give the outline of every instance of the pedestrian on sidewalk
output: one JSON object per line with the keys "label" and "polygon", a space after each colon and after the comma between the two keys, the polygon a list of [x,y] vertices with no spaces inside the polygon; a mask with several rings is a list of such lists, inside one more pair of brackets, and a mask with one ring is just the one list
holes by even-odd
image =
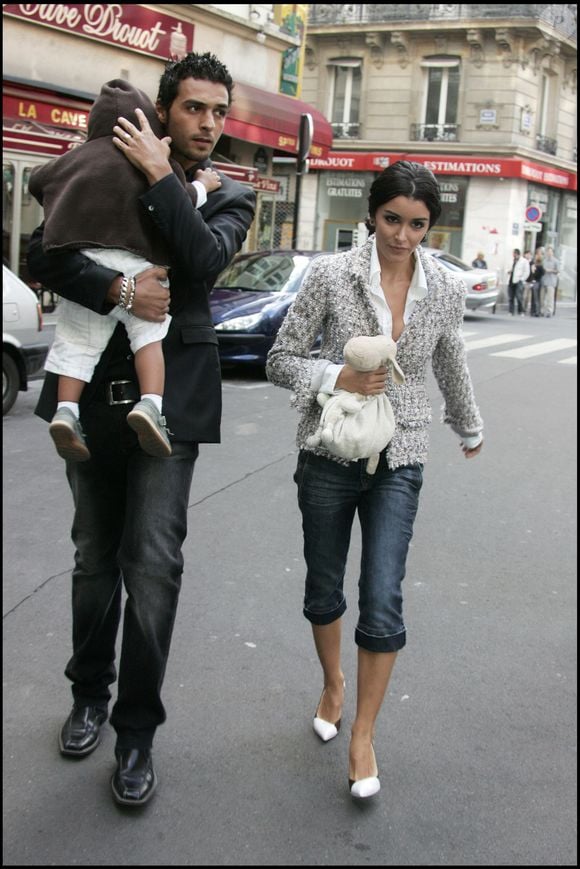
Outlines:
{"label": "pedestrian on sidewalk", "polygon": [[531,265],[530,275],[531,287],[531,317],[540,317],[541,313],[541,285],[544,273],[543,260],[541,252],[538,249],[535,254],[534,259]]}
{"label": "pedestrian on sidewalk", "polygon": [[520,249],[513,249],[513,261],[508,283],[509,309],[509,313],[514,317],[516,312],[516,301],[517,303],[517,312],[520,316],[524,316],[525,312],[524,305],[524,284],[529,275],[530,269],[530,264],[528,260],[522,256]]}
{"label": "pedestrian on sidewalk", "polygon": [[[111,782],[115,802],[135,808],[149,802],[157,783],[151,751],[156,729],[167,718],[161,696],[183,570],[182,544],[186,536],[190,487],[200,444],[220,442],[221,390],[219,356],[208,300],[215,279],[241,247],[254,216],[255,192],[224,176],[203,207],[196,209],[169,162],[170,155],[182,168],[188,181],[194,181],[197,170],[211,167],[210,155],[223,131],[234,84],[226,67],[214,55],[192,53],[167,65],[159,83],[156,111],[168,141],[155,136],[143,114],[138,125],[121,116],[111,131],[116,147],[145,177],[149,188],[139,197],[142,208],[170,249],[171,320],[163,345],[166,370],[164,405],[172,451],[168,458],[153,457],[140,450],[136,435],[126,425],[127,412],[139,399],[137,376],[125,329],[119,323],[81,397],[80,412],[91,460],[67,463],[67,475],[74,501],[73,540],[76,549],[73,576],[73,653],[64,672],[72,682],[73,708],[59,734],[60,751],[66,756],[84,758],[98,746],[116,676],[115,647],[120,620],[123,584],[127,592],[116,698],[110,720],[116,732],[116,769]],[[120,301],[124,276],[75,252],[43,252],[43,226],[32,234],[28,260],[31,274],[46,286],[104,316]],[[168,291],[154,269],[136,276],[132,313],[154,324],[162,321],[167,313]],[[50,423],[57,401],[57,375],[47,373],[36,413]]]}
{"label": "pedestrian on sidewalk", "polygon": [[552,246],[547,246],[545,256],[543,262],[544,274],[542,280],[542,313],[544,317],[551,317],[555,312],[555,294],[558,282],[559,268],[559,263],[557,259],[554,255],[554,250]]}
{"label": "pedestrian on sidewalk", "polygon": [[[402,586],[428,451],[428,427],[431,416],[427,395],[426,373],[431,364],[445,401],[444,419],[459,436],[464,456],[476,457],[482,448],[482,422],[475,400],[462,335],[466,286],[421,249],[421,244],[441,213],[440,189],[433,174],[421,164],[400,161],[385,169],[372,184],[369,199],[369,239],[362,247],[317,259],[283,323],[267,361],[267,375],[274,384],[293,390],[293,403],[301,413],[297,435],[299,454],[295,476],[302,519],[307,573],[303,613],[312,624],[313,638],[323,673],[323,690],[314,717],[314,731],[325,742],[337,736],[341,722],[345,688],[341,659],[341,625],[346,606],[343,584],[354,515],[358,511],[362,532],[362,554],[359,584],[359,618],[355,634],[358,656],[356,716],[352,726],[349,753],[349,786],[352,797],[367,798],[379,792],[380,784],[373,742],[376,723],[398,652],[406,645]],[[341,389],[369,397],[387,392],[397,425],[373,475],[367,472],[367,459],[348,461],[309,440],[318,427],[322,411],[316,395]],[[394,383],[385,366],[363,373],[344,363],[343,347],[354,336],[384,334],[397,342],[397,361],[406,378],[404,385]],[[318,335],[323,336],[318,360],[309,352]]]}

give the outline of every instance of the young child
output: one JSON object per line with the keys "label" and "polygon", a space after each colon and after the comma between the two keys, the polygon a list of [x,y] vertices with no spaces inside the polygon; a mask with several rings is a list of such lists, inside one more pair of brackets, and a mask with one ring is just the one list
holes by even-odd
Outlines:
{"label": "young child", "polygon": [[[118,79],[104,84],[90,111],[87,141],[68,153],[34,170],[28,188],[45,210],[44,250],[51,251],[77,249],[89,259],[123,274],[119,303],[106,316],[63,298],[58,304],[55,337],[44,368],[59,375],[57,410],[48,429],[60,457],[73,461],[85,461],[91,458],[79,418],[79,403],[85,384],[91,381],[95,368],[119,321],[125,325],[133,352],[141,398],[127,415],[127,421],[137,434],[141,448],[149,455],[167,457],[172,452],[162,411],[165,371],[162,343],[172,319],[167,315],[163,323],[153,323],[134,316],[132,310],[136,286],[134,277],[155,264],[168,268],[168,248],[137,198],[148,189],[146,179],[113,144],[113,128],[121,115],[140,128],[134,109],[141,108],[156,135],[162,139],[164,132],[152,103],[147,96],[124,80]],[[194,183],[187,183],[182,167],[171,159],[172,167],[196,207],[202,192],[208,193],[221,187],[219,176],[212,168],[198,170]]]}

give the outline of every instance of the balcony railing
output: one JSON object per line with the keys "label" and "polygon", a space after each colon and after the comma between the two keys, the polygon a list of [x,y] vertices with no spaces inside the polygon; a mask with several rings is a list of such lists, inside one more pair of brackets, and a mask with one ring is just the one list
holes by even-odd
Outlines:
{"label": "balcony railing", "polygon": [[455,142],[459,141],[459,135],[460,125],[456,124],[411,124],[410,137],[412,141],[420,141]]}
{"label": "balcony railing", "polygon": [[359,138],[360,134],[360,123],[338,123],[336,122],[331,124],[334,137],[339,138]]}
{"label": "balcony railing", "polygon": [[557,140],[541,135],[536,135],[536,149],[545,153],[556,156],[557,152]]}
{"label": "balcony railing", "polygon": [[541,21],[551,25],[560,35],[575,40],[577,31],[576,8],[571,4],[393,4],[310,4],[308,14],[308,24],[312,26],[366,24],[389,22],[411,23],[422,21],[454,21],[463,23],[481,20],[499,19],[514,21],[536,22]]}

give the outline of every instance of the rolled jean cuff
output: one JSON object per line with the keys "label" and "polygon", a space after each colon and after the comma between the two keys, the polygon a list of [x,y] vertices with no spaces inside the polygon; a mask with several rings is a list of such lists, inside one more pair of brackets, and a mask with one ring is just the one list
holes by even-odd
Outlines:
{"label": "rolled jean cuff", "polygon": [[331,623],[342,617],[347,607],[346,600],[343,599],[339,606],[330,612],[326,613],[314,613],[304,608],[303,611],[304,616],[313,624],[320,625],[326,625]]}
{"label": "rolled jean cuff", "polygon": [[406,642],[406,631],[405,629],[394,635],[383,637],[372,636],[363,632],[359,628],[355,628],[355,643],[360,647],[371,652],[397,652],[405,646]]}

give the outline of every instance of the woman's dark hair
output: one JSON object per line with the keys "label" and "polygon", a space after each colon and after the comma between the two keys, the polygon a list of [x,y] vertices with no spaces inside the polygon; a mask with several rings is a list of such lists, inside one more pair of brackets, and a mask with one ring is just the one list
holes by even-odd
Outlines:
{"label": "woman's dark hair", "polygon": [[233,80],[227,68],[212,53],[199,54],[192,51],[179,61],[172,61],[166,64],[165,70],[160,79],[157,99],[157,103],[168,112],[177,95],[180,81],[187,78],[204,80],[224,85],[228,92],[228,105],[232,100]]}
{"label": "woman's dark hair", "polygon": [[[439,185],[433,173],[423,165],[415,162],[398,161],[385,169],[375,180],[371,186],[368,203],[369,217],[373,219],[378,208],[384,205],[394,198],[401,196],[423,202],[429,211],[430,216],[429,229],[435,224],[441,213],[441,203]],[[374,226],[367,220],[367,227],[370,231],[374,231]]]}

